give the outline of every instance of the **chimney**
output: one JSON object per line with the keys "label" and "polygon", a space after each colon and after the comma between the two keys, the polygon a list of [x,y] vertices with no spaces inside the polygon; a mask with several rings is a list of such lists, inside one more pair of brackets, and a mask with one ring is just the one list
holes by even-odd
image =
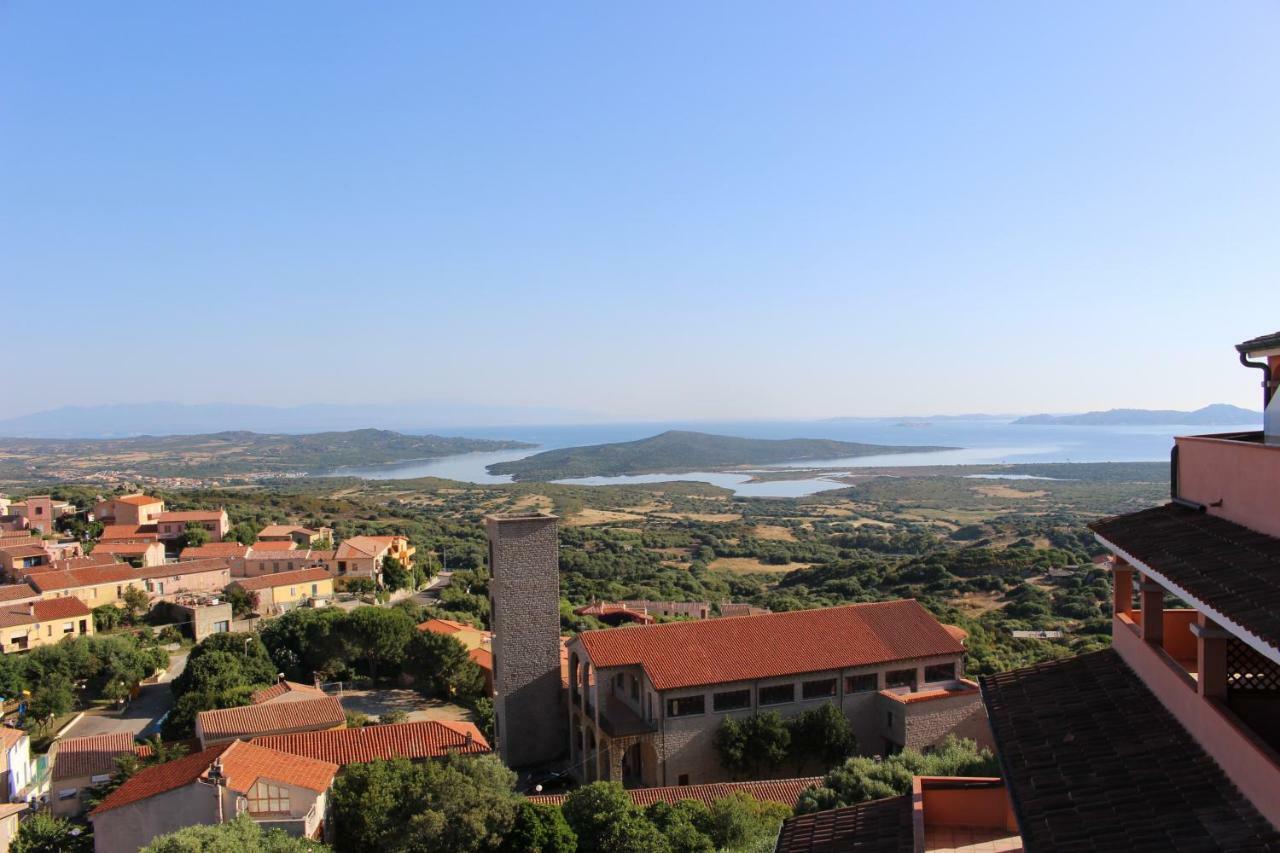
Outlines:
{"label": "chimney", "polygon": [[473,744],[473,734],[468,730],[465,734],[465,747],[470,748]]}
{"label": "chimney", "polygon": [[1244,366],[1261,370],[1263,374],[1262,384],[1263,394],[1264,425],[1263,429],[1265,442],[1269,444],[1280,444],[1280,396],[1275,393],[1280,383],[1280,332],[1250,340],[1237,345],[1240,361]]}

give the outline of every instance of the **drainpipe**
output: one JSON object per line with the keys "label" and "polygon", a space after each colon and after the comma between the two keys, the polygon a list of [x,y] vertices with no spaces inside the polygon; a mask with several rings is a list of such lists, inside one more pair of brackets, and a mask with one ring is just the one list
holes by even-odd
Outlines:
{"label": "drainpipe", "polygon": [[1250,361],[1246,352],[1240,352],[1239,357],[1240,363],[1244,366],[1250,368],[1263,370],[1264,376],[1262,383],[1263,393],[1263,408],[1266,409],[1270,402],[1274,391],[1274,383],[1272,379],[1269,366],[1264,362],[1260,362]]}

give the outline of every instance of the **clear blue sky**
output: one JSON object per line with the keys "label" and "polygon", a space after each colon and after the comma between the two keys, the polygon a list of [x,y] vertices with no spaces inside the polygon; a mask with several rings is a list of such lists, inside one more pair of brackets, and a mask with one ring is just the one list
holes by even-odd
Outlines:
{"label": "clear blue sky", "polygon": [[1234,363],[1233,343],[1280,328],[1280,7],[1273,3],[445,3],[0,3],[0,308],[10,366],[0,417],[74,403],[149,401],[278,403],[452,400],[565,407],[620,419],[774,417],[986,411],[1065,411],[1125,405],[1195,407],[1215,400],[1258,405],[1257,376]]}

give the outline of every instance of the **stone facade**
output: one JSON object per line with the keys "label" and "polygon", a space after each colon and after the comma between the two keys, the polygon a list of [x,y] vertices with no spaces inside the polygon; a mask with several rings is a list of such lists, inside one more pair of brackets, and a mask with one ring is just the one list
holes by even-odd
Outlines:
{"label": "stone facade", "polygon": [[[908,747],[925,750],[951,735],[972,739],[982,746],[991,746],[992,740],[976,684],[962,677],[963,655],[952,655],[742,682],[733,682],[664,691],[655,690],[641,667],[594,668],[581,643],[569,644],[571,762],[580,781],[620,781],[633,786],[653,787],[730,781],[733,777],[721,765],[713,744],[715,731],[725,718],[743,719],[757,713],[776,712],[785,719],[832,701],[849,719],[861,755],[887,755]],[[746,706],[731,710],[717,710],[717,694],[736,693],[746,697]],[[791,685],[791,701],[761,702],[774,689]],[[778,776],[797,775],[796,767],[781,767]],[[701,711],[681,713],[690,706]]]}
{"label": "stone facade", "polygon": [[495,690],[495,725],[498,753],[509,766],[520,767],[550,761],[563,753],[566,747],[561,696],[557,517],[547,515],[485,518],[489,544],[491,616]]}

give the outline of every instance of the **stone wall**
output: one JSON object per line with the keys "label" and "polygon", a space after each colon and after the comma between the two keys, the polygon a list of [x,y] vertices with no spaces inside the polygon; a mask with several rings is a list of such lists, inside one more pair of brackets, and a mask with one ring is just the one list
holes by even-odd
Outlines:
{"label": "stone wall", "polygon": [[496,730],[499,754],[510,767],[523,767],[554,759],[568,748],[561,697],[557,518],[553,516],[524,516],[520,517],[489,517],[485,519],[490,548],[490,588],[493,640]]}

